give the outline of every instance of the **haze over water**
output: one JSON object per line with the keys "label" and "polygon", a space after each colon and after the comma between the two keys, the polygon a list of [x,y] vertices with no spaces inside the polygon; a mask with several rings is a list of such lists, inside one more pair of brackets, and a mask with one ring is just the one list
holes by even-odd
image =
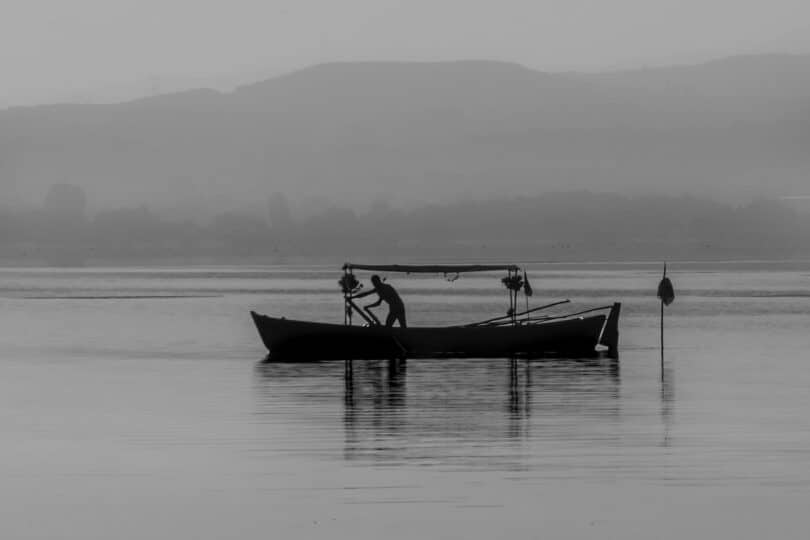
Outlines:
{"label": "haze over water", "polygon": [[[348,380],[342,362],[307,365],[262,364],[264,351],[247,312],[251,310],[294,318],[341,321],[338,266],[180,268],[0,269],[0,503],[4,510],[0,533],[5,538],[506,538],[805,538],[810,484],[810,371],[807,366],[810,263],[672,264],[677,299],[667,312],[666,367],[662,383],[658,345],[657,265],[528,265],[537,305],[569,297],[576,308],[623,301],[620,361],[410,360],[398,366],[383,362],[356,362]],[[411,325],[461,323],[503,313],[507,299],[497,275],[465,276],[451,284],[438,277],[390,277],[406,301]]]}

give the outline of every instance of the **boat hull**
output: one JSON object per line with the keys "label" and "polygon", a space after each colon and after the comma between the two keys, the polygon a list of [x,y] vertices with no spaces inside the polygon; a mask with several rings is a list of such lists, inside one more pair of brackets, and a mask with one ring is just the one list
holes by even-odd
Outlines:
{"label": "boat hull", "polygon": [[[381,326],[361,327],[274,318],[250,312],[262,340],[269,351],[268,359],[272,361],[308,361],[352,359],[459,357],[547,357],[551,356],[570,357],[587,357],[597,355],[597,347],[603,334],[616,334],[606,326],[618,318],[618,310],[608,316],[602,314],[551,321],[540,324],[509,326],[388,328]],[[615,351],[615,342],[607,346]]]}

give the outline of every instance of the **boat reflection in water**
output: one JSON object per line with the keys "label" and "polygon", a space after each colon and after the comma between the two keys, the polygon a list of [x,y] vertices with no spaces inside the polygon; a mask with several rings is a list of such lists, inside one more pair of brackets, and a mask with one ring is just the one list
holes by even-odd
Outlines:
{"label": "boat reflection in water", "polygon": [[581,439],[583,430],[596,431],[603,441],[617,436],[611,427],[620,417],[620,374],[618,361],[610,359],[570,360],[397,360],[330,362],[311,364],[258,364],[257,369],[261,414],[284,416],[284,422],[294,422],[299,429],[310,428],[316,433],[321,452],[351,460],[364,460],[386,465],[408,464],[520,469],[538,442],[560,445]]}

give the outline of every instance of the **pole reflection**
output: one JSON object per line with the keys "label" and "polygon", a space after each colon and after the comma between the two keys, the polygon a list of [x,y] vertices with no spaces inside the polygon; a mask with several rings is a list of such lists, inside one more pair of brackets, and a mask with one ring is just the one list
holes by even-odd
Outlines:
{"label": "pole reflection", "polygon": [[673,419],[675,401],[674,372],[670,367],[665,366],[662,373],[660,394],[661,410],[661,416],[663,428],[663,433],[662,446],[667,447],[671,446],[671,430]]}

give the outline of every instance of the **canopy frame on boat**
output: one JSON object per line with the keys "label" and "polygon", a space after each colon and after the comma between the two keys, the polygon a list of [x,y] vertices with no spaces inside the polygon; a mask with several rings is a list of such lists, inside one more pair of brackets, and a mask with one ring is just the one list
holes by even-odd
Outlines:
{"label": "canopy frame on boat", "polygon": [[[446,276],[450,274],[457,276],[462,273],[507,271],[507,276],[504,283],[514,279],[519,280],[520,267],[513,264],[475,264],[435,265],[371,265],[346,262],[343,266],[344,279],[350,278],[357,283],[353,276],[354,270],[390,273],[423,274],[442,274]],[[359,314],[370,327],[381,323],[372,312],[366,309],[361,309],[354,301],[353,292],[344,287],[343,293],[344,299],[344,324],[351,326],[353,312]],[[513,325],[517,323],[518,290],[507,287],[509,298],[509,308],[504,318],[508,318]]]}
{"label": "canopy frame on boat", "polygon": [[459,264],[453,265],[371,265],[350,263],[346,262],[343,267],[344,271],[351,271],[355,270],[404,273],[410,274],[417,273],[455,274],[477,272],[488,272],[505,271],[516,272],[521,269],[516,265],[508,265],[504,264],[500,265],[463,265]]}

